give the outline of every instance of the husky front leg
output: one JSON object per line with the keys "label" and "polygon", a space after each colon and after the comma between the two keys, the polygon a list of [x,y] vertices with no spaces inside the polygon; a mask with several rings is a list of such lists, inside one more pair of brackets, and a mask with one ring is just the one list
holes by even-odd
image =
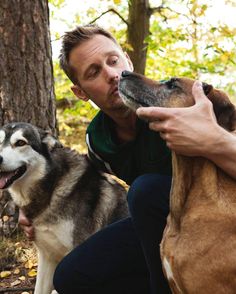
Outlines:
{"label": "husky front leg", "polygon": [[56,262],[42,252],[43,251],[38,250],[38,269],[36,283],[34,294],[49,294],[52,292],[53,288],[53,277],[57,262]]}

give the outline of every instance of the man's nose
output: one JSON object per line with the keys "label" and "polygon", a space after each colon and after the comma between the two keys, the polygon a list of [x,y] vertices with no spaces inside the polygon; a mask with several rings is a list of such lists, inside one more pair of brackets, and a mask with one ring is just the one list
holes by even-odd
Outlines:
{"label": "man's nose", "polygon": [[105,70],[105,72],[106,78],[109,83],[111,82],[118,81],[119,79],[119,74],[117,70],[117,69],[107,66],[104,70]]}

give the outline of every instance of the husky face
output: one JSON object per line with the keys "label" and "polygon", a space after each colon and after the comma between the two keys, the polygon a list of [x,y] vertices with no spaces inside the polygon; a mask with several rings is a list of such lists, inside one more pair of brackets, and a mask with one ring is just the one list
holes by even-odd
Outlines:
{"label": "husky face", "polygon": [[30,178],[30,182],[38,180],[44,176],[46,172],[47,161],[47,157],[49,150],[48,146],[43,139],[47,138],[46,133],[27,123],[10,123],[0,129],[0,189],[4,189],[12,187],[16,184],[18,185],[22,182],[26,185],[27,178]]}

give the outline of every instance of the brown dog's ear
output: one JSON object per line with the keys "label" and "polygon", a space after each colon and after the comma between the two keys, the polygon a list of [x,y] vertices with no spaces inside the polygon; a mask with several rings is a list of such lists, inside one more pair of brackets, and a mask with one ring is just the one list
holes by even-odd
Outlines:
{"label": "brown dog's ear", "polygon": [[208,95],[211,90],[213,89],[213,86],[203,82],[202,84],[203,90],[206,96],[207,95]]}
{"label": "brown dog's ear", "polygon": [[236,126],[236,111],[235,107],[231,102],[228,97],[225,93],[219,90],[215,89],[210,85],[203,83],[203,88],[204,92],[209,99],[213,104],[214,111],[217,119],[218,124],[229,131],[231,131],[235,130]]}

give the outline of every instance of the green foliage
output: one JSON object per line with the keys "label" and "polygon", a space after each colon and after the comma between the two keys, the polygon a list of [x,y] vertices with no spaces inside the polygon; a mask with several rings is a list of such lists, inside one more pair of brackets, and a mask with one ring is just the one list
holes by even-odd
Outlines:
{"label": "green foliage", "polygon": [[54,7],[58,9],[64,8],[63,7],[65,4],[65,0],[48,0],[48,3]]}
{"label": "green foliage", "polygon": [[[183,0],[185,1],[168,1],[166,10],[162,11],[162,15],[157,14],[153,17],[151,25],[151,33],[148,39],[148,54],[146,70],[146,74],[151,77],[158,79],[166,78],[172,76],[186,76],[200,79],[213,84],[225,90],[231,95],[235,95],[235,81],[231,79],[226,76],[229,72],[229,77],[236,68],[236,51],[234,50],[236,43],[236,35],[235,28],[231,28],[222,22],[216,26],[210,23],[207,14],[211,3],[202,5],[200,0]],[[175,5],[180,4],[185,4],[185,7],[180,14],[180,9]],[[163,15],[167,18],[163,21]]]}
{"label": "green foliage", "polygon": [[73,98],[72,93],[70,89],[71,85],[71,83],[64,73],[61,69],[58,60],[54,60],[53,64],[54,72],[55,89],[56,99],[59,100],[65,98]]}
{"label": "green foliage", "polygon": [[72,103],[73,106],[65,109],[63,113],[64,113],[65,117],[71,116],[78,119],[80,117],[85,117],[89,119],[92,119],[97,112],[99,110],[89,103],[82,101],[75,97],[73,93],[70,89],[72,85],[72,84],[65,74],[60,68],[58,60],[55,60],[53,66],[54,64],[54,68],[55,90],[56,100],[67,99],[68,101],[72,100],[77,99],[79,100],[75,103]]}

